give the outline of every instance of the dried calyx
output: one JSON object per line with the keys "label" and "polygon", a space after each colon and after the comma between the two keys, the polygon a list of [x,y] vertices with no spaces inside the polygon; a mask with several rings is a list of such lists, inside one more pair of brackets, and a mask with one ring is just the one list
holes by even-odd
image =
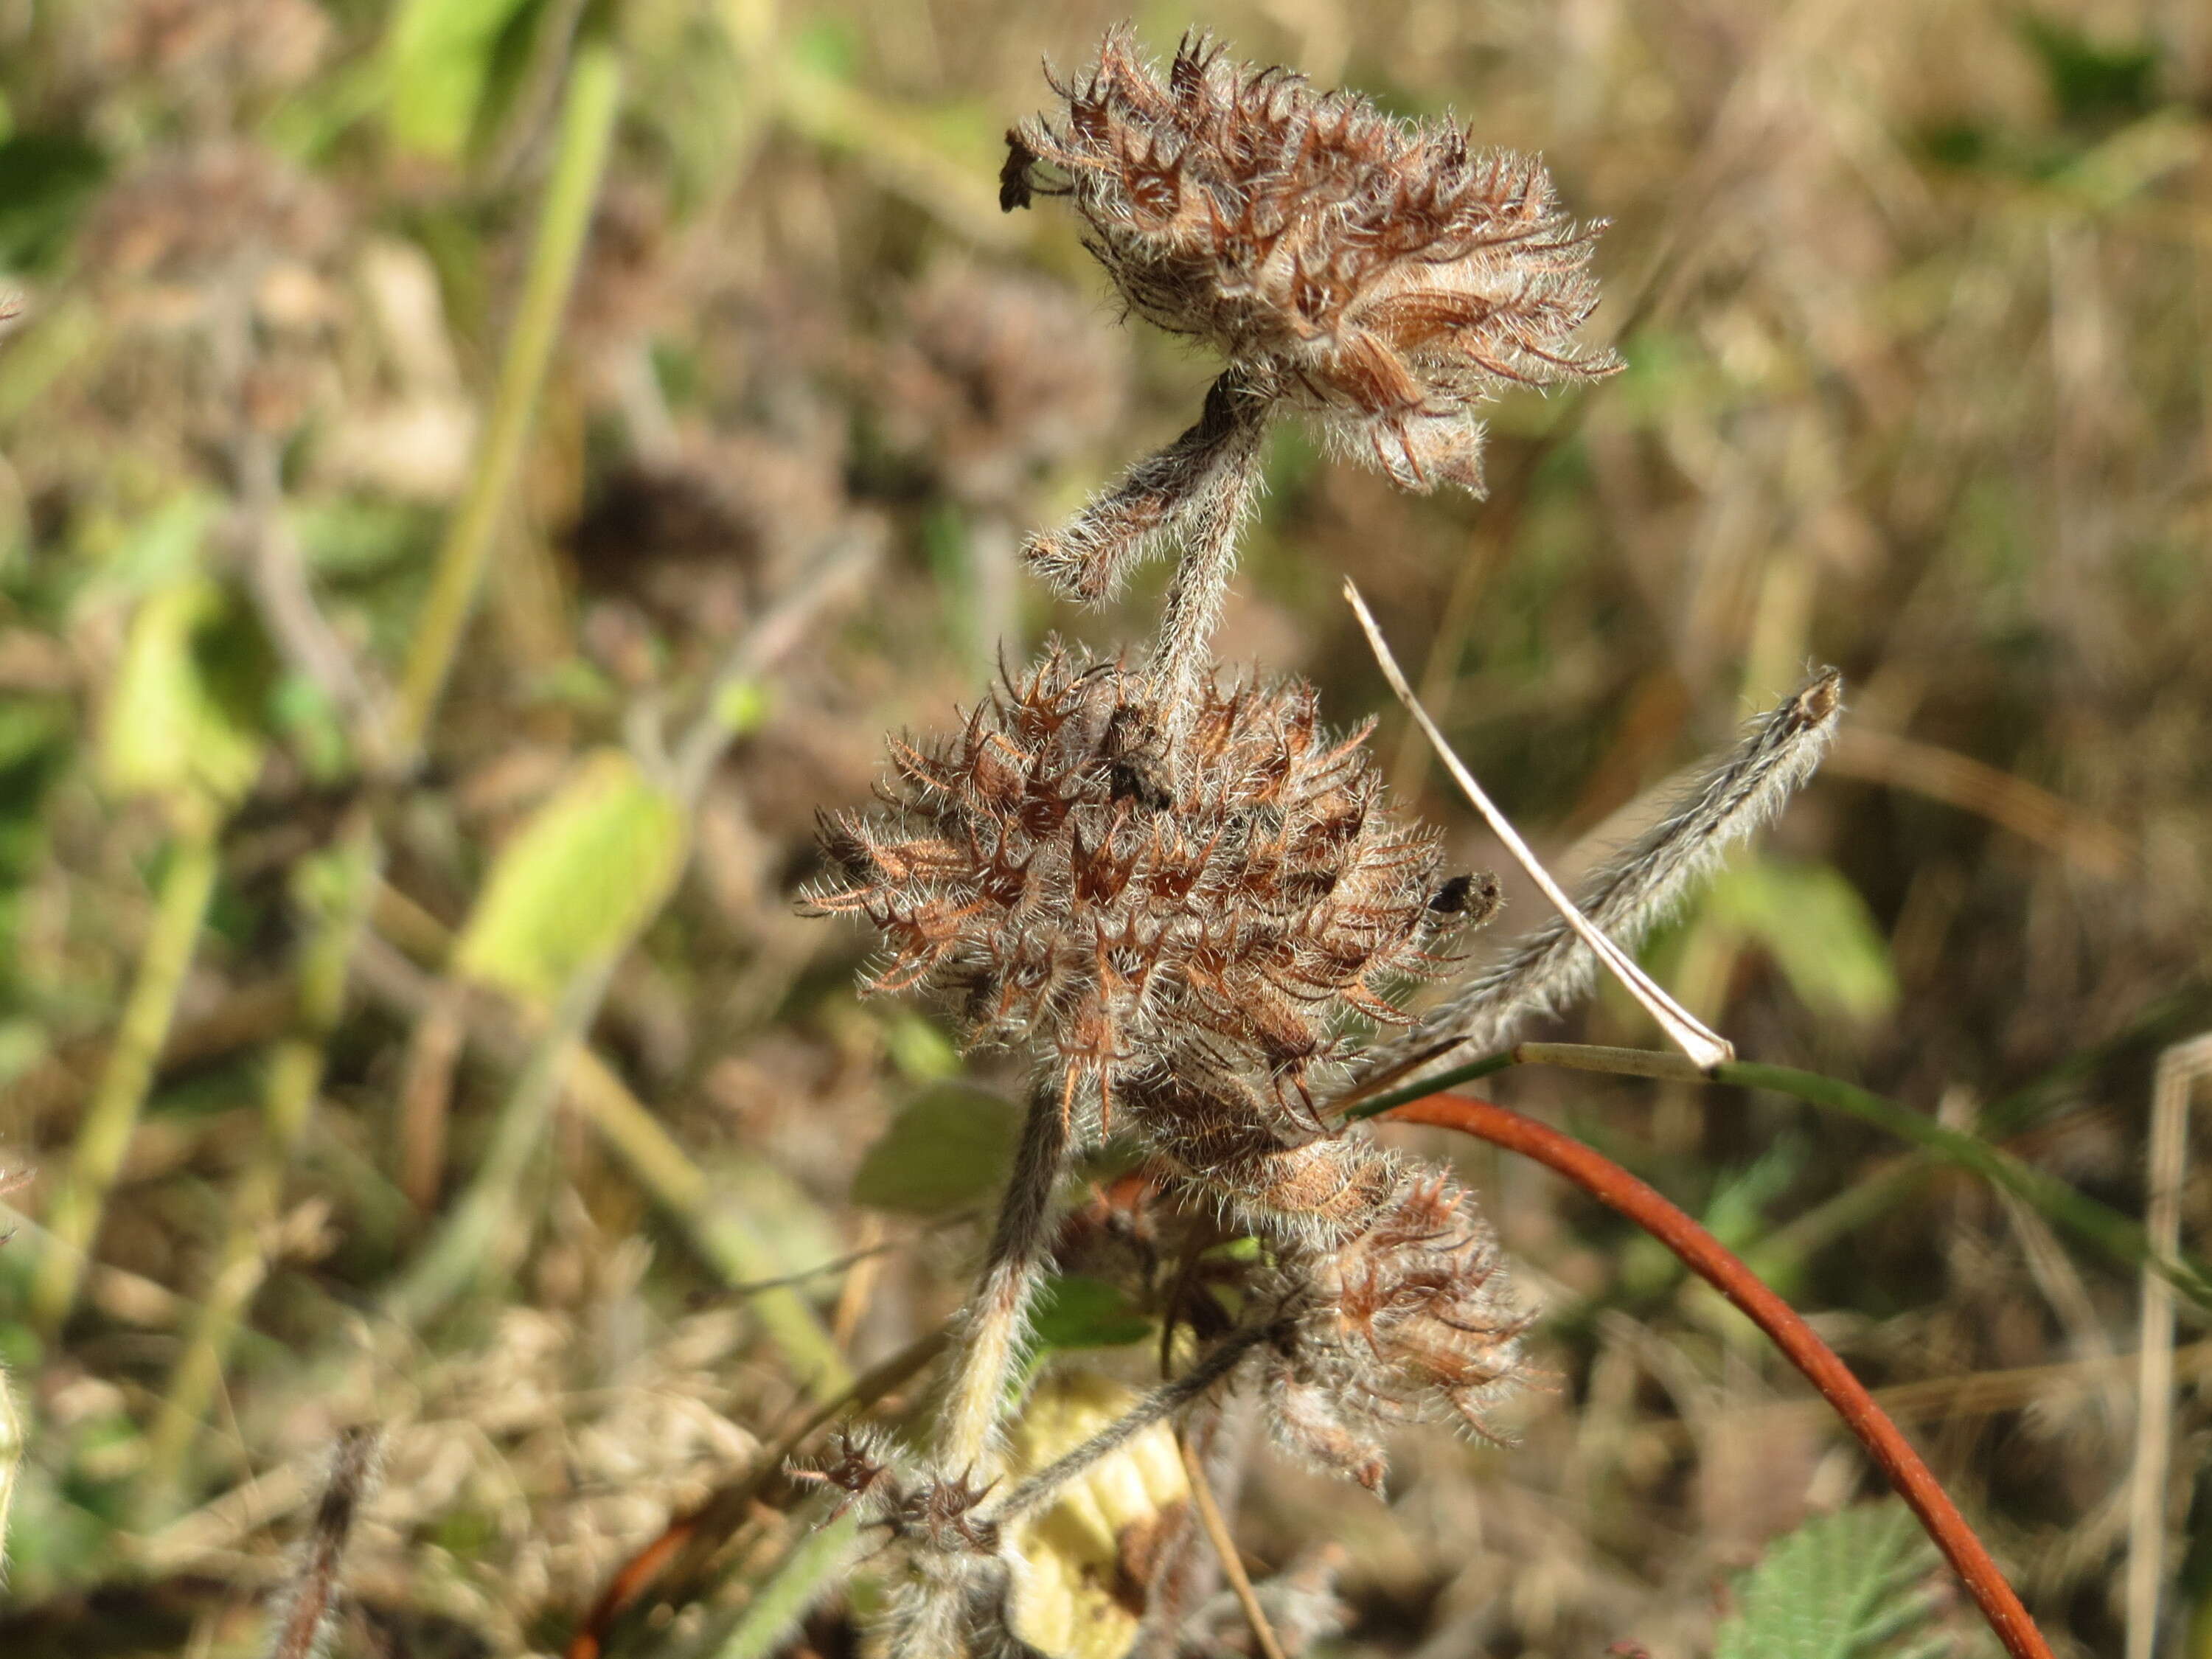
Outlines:
{"label": "dried calyx", "polygon": [[1454,125],[1398,121],[1352,92],[1320,93],[1292,71],[1237,64],[1201,35],[1186,37],[1164,75],[1140,54],[1126,27],[1109,32],[1086,71],[1053,83],[1060,106],[1012,129],[1000,200],[1010,210],[1043,194],[1064,195],[1085,222],[1090,246],[1132,310],[1165,329],[1212,344],[1229,362],[1203,420],[1166,453],[1139,465],[1066,529],[1031,544],[1038,568],[1073,591],[1093,595],[1108,590],[1150,539],[1209,506],[1251,465],[1259,427],[1276,407],[1312,416],[1340,448],[1415,490],[1447,483],[1480,492],[1482,429],[1473,411],[1504,387],[1589,381],[1620,367],[1610,352],[1583,353],[1571,339],[1598,300],[1589,263],[1599,224],[1578,225],[1560,212],[1547,172],[1533,158],[1480,149]]}
{"label": "dried calyx", "polygon": [[1383,1188],[1357,1227],[1320,1248],[1291,1244],[1279,1252],[1275,1273],[1291,1314],[1264,1371],[1272,1421],[1279,1442],[1331,1469],[1379,1489],[1386,1469],[1380,1437],[1390,1427],[1443,1408],[1474,1432],[1496,1440],[1489,1414],[1522,1378],[1520,1337],[1531,1320],[1510,1291],[1496,1239],[1471,1193],[1440,1170],[1402,1163],[1364,1141],[1329,1142],[1364,1156]]}
{"label": "dried calyx", "polygon": [[1171,770],[1163,744],[1166,718],[1150,678],[1118,662],[1085,662],[1056,647],[975,708],[957,734],[920,746],[895,741],[884,812],[828,820],[822,840],[837,874],[807,894],[816,910],[863,915],[881,932],[887,956],[866,988],[874,993],[932,988],[949,1000],[969,1047],[1011,1046],[1060,1081],[1062,1114],[1101,1133],[1132,1100],[1155,1101],[1167,1077],[1216,1079],[1270,1127],[1314,1121],[1313,1088],[1341,1059],[1350,1020],[1400,1021],[1387,993],[1443,967],[1438,947],[1492,890],[1471,878],[1444,879],[1437,835],[1390,811],[1360,731],[1338,737],[1321,727],[1311,688],[1300,682],[1208,684],[1185,713],[1186,741]]}

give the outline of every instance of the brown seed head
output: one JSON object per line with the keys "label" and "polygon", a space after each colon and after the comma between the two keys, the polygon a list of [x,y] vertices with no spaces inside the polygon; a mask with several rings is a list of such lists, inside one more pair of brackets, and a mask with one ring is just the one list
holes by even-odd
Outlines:
{"label": "brown seed head", "polygon": [[1297,1316],[1279,1346],[1267,1382],[1279,1438],[1317,1461],[1374,1486],[1383,1469],[1377,1434],[1384,1425],[1417,1417],[1432,1401],[1441,1401],[1477,1432],[1493,1438],[1487,1413],[1522,1377],[1519,1339],[1531,1320],[1512,1303],[1493,1233],[1468,1192],[1440,1170],[1402,1166],[1366,1143],[1352,1143],[1389,1173],[1389,1191],[1358,1231],[1334,1244],[1288,1258],[1281,1267]]}
{"label": "brown seed head", "polygon": [[1430,907],[1438,884],[1437,836],[1390,812],[1359,732],[1339,739],[1320,727],[1312,688],[1301,682],[1205,685],[1187,715],[1187,737],[1170,769],[1159,736],[1166,723],[1149,678],[1119,662],[1081,663],[1057,647],[975,710],[958,733],[921,748],[894,741],[885,811],[826,821],[821,842],[837,873],[806,895],[816,912],[861,914],[882,932],[888,956],[866,988],[877,993],[930,988],[950,996],[969,1044],[1020,1046],[1066,1074],[1068,1095],[1109,1116],[1121,1085],[1170,1068],[1184,1078],[1209,1074],[1278,1112],[1306,1113],[1311,1074],[1338,1060],[1347,1014],[1396,1019],[1387,990],[1443,965],[1432,949],[1461,920]]}
{"label": "brown seed head", "polygon": [[[1467,133],[1443,122],[1400,122],[1352,93],[1319,93],[1291,70],[1235,64],[1203,36],[1186,36],[1164,79],[1122,26],[1109,32],[1086,73],[1052,83],[1061,106],[1012,130],[1001,205],[1026,207],[1036,193],[1065,194],[1090,228],[1089,244],[1132,308],[1167,330],[1211,341],[1232,361],[1245,392],[1318,415],[1332,437],[1408,488],[1426,491],[1443,482],[1480,491],[1481,428],[1471,411],[1504,386],[1590,380],[1619,368],[1612,354],[1579,355],[1570,337],[1595,308],[1598,288],[1588,268],[1597,224],[1578,226],[1560,213],[1547,172],[1533,158],[1474,149]],[[1057,185],[1041,179],[1039,163],[1057,170]]]}

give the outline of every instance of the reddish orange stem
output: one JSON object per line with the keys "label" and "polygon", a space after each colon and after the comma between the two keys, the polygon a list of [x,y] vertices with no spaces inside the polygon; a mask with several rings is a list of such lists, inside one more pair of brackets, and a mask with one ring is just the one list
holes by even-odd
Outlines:
{"label": "reddish orange stem", "polygon": [[1554,1129],[1488,1101],[1442,1093],[1401,1105],[1382,1115],[1389,1120],[1457,1130],[1540,1161],[1648,1231],[1752,1319],[1842,1416],[1919,1518],[2014,1659],[2053,1659],[2050,1649],[2007,1580],[1920,1456],[1862,1383],[1797,1313],[1699,1224],[1644,1182],[1585,1145]]}

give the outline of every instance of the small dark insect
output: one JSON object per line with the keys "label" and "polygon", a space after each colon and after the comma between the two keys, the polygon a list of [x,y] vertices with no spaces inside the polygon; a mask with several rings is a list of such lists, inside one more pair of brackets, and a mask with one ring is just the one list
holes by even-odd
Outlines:
{"label": "small dark insect", "polygon": [[1109,770],[1110,797],[1115,800],[1133,800],[1148,811],[1164,811],[1174,806],[1174,795],[1158,777],[1153,769],[1138,761],[1126,759],[1115,762]]}
{"label": "small dark insect", "polygon": [[1009,152],[1000,172],[999,204],[1003,213],[1031,207],[1034,190],[1030,170],[1038,158],[1020,137],[1018,130],[1010,129],[1006,135]]}
{"label": "small dark insect", "polygon": [[1471,914],[1478,919],[1487,915],[1498,906],[1499,894],[1495,878],[1487,872],[1460,874],[1444,882],[1427,900],[1427,909],[1440,915],[1459,915]]}

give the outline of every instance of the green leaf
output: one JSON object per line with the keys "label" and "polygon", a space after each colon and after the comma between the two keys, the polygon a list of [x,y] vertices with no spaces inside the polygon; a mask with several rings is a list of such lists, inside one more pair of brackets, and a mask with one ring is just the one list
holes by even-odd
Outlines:
{"label": "green leaf", "polygon": [[272,671],[264,646],[250,621],[234,611],[223,590],[208,578],[194,576],[155,591],[140,603],[132,619],[106,708],[100,767],[106,787],[121,794],[148,794],[228,805],[241,798],[258,772],[263,748],[258,718]]}
{"label": "green leaf", "polygon": [[1136,1310],[1117,1287],[1104,1280],[1084,1275],[1054,1275],[1045,1283],[1032,1320],[1030,1341],[1034,1352],[1125,1346],[1148,1339],[1156,1329],[1152,1320]]}
{"label": "green leaf", "polygon": [[902,1074],[916,1083],[929,1084],[951,1077],[959,1068],[959,1054],[940,1027],[913,1011],[897,1010],[885,1021],[885,1042],[890,1058]]}
{"label": "green leaf", "polygon": [[486,93],[501,36],[529,0],[405,0],[392,23],[385,49],[391,94],[387,118],[393,138],[404,149],[446,160],[459,155],[470,138]]}
{"label": "green leaf", "polygon": [[1730,867],[1713,881],[1701,908],[1701,915],[1738,930],[1766,951],[1808,1008],[1856,1022],[1873,1022],[1893,1011],[1899,994],[1887,945],[1864,901],[1842,874],[1829,865],[1759,860]]}
{"label": "green leaf", "polygon": [[2160,52],[2154,40],[2115,44],[2097,40],[2067,21],[2029,10],[2017,18],[2015,30],[2042,71],[2047,90],[2063,120],[2087,125],[2141,118],[2158,106]]}
{"label": "green leaf", "polygon": [[761,682],[742,678],[731,681],[716,693],[712,711],[717,722],[733,737],[747,736],[764,725],[774,708],[772,689]]}
{"label": "green leaf", "polygon": [[1011,1167],[1020,1127],[1018,1110],[995,1095],[949,1083],[927,1091],[904,1107],[863,1160],[853,1182],[852,1200],[867,1207],[935,1216],[988,1201],[1002,1188]]}
{"label": "green leaf", "polygon": [[19,270],[44,265],[61,251],[82,212],[106,173],[106,161],[98,149],[74,136],[23,133],[0,141],[0,270]]}
{"label": "green leaf", "polygon": [[144,595],[183,583],[202,571],[201,550],[217,507],[210,496],[187,490],[173,496],[144,517],[118,526],[105,556],[105,575],[118,591]]}
{"label": "green leaf", "polygon": [[627,753],[607,748],[584,757],[561,787],[502,847],[454,951],[459,973],[534,1000],[550,1001],[586,965],[623,949],[658,910],[680,872],[686,845],[685,816],[672,794],[647,779]]}
{"label": "green leaf", "polygon": [[1892,1499],[1855,1506],[1810,1522],[1772,1545],[1761,1562],[1737,1581],[1735,1609],[1717,1630],[1713,1659],[1900,1659],[1987,1653],[1994,1645],[1986,1634],[1936,1628],[1935,1615],[1942,1603],[1933,1583],[1943,1569],[1934,1548],[1904,1504]]}

